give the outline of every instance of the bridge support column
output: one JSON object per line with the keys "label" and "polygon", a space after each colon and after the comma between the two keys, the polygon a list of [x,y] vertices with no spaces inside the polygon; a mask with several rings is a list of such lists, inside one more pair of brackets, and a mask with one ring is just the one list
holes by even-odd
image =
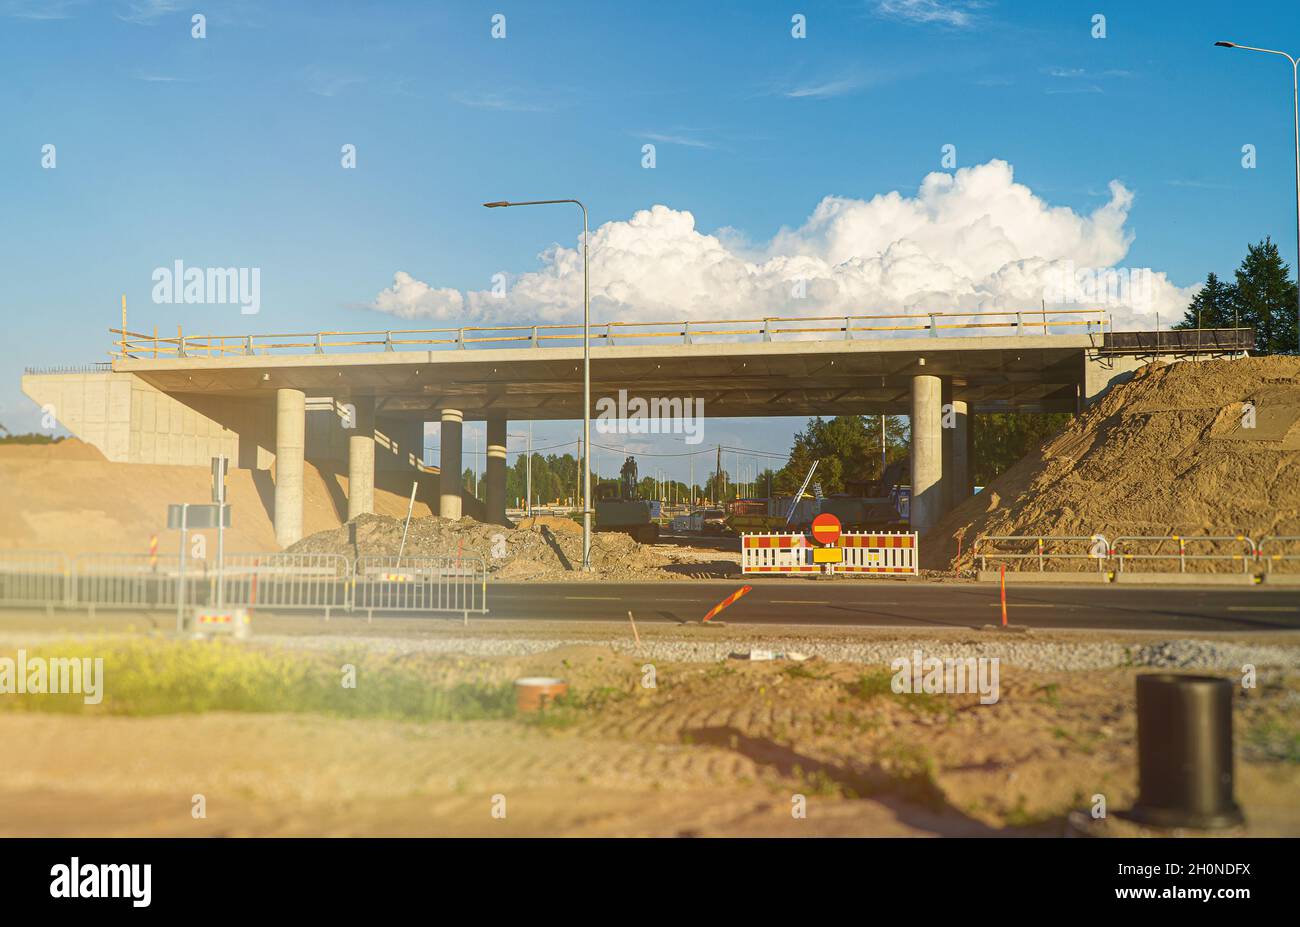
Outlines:
{"label": "bridge support column", "polygon": [[953,427],[945,431],[949,447],[945,462],[944,482],[948,490],[948,509],[958,506],[970,497],[972,490],[971,465],[970,420],[967,401],[953,399],[951,403],[951,418]]}
{"label": "bridge support column", "polygon": [[940,377],[928,375],[915,375],[912,380],[911,435],[911,481],[910,522],[913,530],[924,533],[934,526],[943,515],[943,490],[942,385]]}
{"label": "bridge support column", "polygon": [[506,513],[507,455],[506,451],[508,423],[506,417],[492,417],[487,420],[486,447],[486,516],[489,523],[506,524]]}
{"label": "bridge support column", "polygon": [[374,397],[357,397],[349,401],[354,409],[354,417],[348,435],[348,503],[347,517],[349,521],[363,514],[374,513],[375,447],[375,402]]}
{"label": "bridge support column", "polygon": [[274,526],[277,544],[286,548],[301,539],[303,518],[303,480],[305,437],[305,393],[299,390],[282,388],[276,391],[276,444],[274,510]]}
{"label": "bridge support column", "polygon": [[453,409],[441,409],[440,444],[439,515],[445,518],[459,519],[462,514],[461,480],[462,476],[462,434],[463,412]]}

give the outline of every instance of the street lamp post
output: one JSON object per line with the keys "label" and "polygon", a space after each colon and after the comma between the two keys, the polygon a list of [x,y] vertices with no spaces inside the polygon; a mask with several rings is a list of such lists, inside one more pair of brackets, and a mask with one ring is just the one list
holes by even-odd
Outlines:
{"label": "street lamp post", "polygon": [[1285,52],[1242,45],[1236,43],[1220,41],[1214,44],[1218,47],[1235,48],[1283,56],[1291,63],[1293,70],[1293,106],[1295,153],[1297,221],[1297,262],[1296,266],[1297,282],[1297,350],[1300,351],[1300,63],[1296,58]]}
{"label": "street lamp post", "polygon": [[583,330],[583,437],[582,446],[588,450],[582,461],[583,473],[583,552],[582,572],[591,572],[590,550],[592,525],[590,447],[590,415],[591,399],[590,395],[589,282],[588,251],[588,215],[585,205],[577,199],[557,199],[540,201],[496,201],[482,204],[488,208],[561,204],[573,204],[579,206],[583,215],[583,267],[584,271],[583,290],[584,313]]}

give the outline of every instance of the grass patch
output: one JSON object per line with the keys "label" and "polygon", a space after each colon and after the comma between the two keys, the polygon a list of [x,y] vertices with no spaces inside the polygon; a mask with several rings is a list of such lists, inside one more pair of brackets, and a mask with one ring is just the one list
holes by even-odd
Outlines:
{"label": "grass patch", "polygon": [[597,713],[609,705],[630,698],[630,693],[622,689],[608,686],[602,686],[578,692],[571,690],[536,712],[517,716],[520,720],[532,726],[545,729],[562,729],[571,727]]}
{"label": "grass patch", "polygon": [[[332,655],[264,650],[224,641],[131,641],[127,642],[73,642],[28,650],[27,658],[103,658],[102,703],[88,706],[80,694],[0,694],[0,710],[140,716],[198,713],[214,711],[317,713],[347,718],[383,718],[417,720],[475,720],[514,717],[514,694],[511,685],[468,682],[447,685],[427,669],[363,652]],[[354,675],[355,687],[344,686]]]}
{"label": "grass patch", "polygon": [[1247,746],[1249,751],[1266,760],[1289,763],[1300,763],[1300,727],[1293,724],[1288,725],[1273,719],[1252,725],[1247,734]]}
{"label": "grass patch", "polygon": [[782,670],[786,675],[792,678],[797,678],[818,680],[826,678],[824,674],[817,673],[802,663],[795,663]]}
{"label": "grass patch", "polygon": [[913,693],[895,693],[892,687],[893,673],[886,670],[877,670],[860,675],[855,681],[845,685],[850,696],[861,701],[870,701],[880,698],[892,699],[918,712],[937,714],[951,714],[954,709],[943,697],[923,692]]}

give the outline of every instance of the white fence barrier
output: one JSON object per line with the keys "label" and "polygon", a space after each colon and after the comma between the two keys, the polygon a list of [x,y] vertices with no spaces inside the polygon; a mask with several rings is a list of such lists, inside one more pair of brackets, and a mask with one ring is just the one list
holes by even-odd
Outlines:
{"label": "white fence barrier", "polygon": [[[839,545],[844,557],[841,563],[833,564],[830,572],[860,574],[919,574],[917,533],[862,532],[841,534]],[[823,565],[814,563],[813,550],[820,546],[802,533],[742,534],[742,574],[770,573],[791,574],[823,572]]]}
{"label": "white fence barrier", "polygon": [[902,574],[919,575],[918,550],[918,535],[914,533],[843,533],[839,543],[844,552],[844,562],[835,566],[835,572],[843,572],[873,574]]}
{"label": "white fence barrier", "polygon": [[797,533],[775,534],[745,534],[741,536],[742,548],[742,573],[815,573],[821,571],[821,566],[812,564],[812,543],[805,535]]}

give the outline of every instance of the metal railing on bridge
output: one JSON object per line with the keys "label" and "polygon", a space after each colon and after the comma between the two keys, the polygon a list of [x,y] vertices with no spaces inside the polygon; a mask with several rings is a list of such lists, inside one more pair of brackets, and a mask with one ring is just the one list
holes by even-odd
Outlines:
{"label": "metal railing on bridge", "polygon": [[[1086,308],[1037,311],[994,311],[903,313],[840,316],[772,317],[753,319],[594,323],[589,327],[592,343],[609,345],[658,339],[676,339],[687,345],[697,338],[747,338],[770,341],[789,335],[801,340],[813,335],[820,340],[853,340],[858,334],[912,332],[936,337],[945,332],[1000,330],[1012,334],[1048,334],[1051,330],[1103,334],[1109,325],[1103,310]],[[217,357],[264,355],[278,352],[318,354],[353,351],[396,351],[414,349],[518,345],[532,347],[581,342],[583,331],[581,323],[505,326],[229,335],[152,335],[117,328],[108,330],[117,337],[109,354],[116,358]]]}

